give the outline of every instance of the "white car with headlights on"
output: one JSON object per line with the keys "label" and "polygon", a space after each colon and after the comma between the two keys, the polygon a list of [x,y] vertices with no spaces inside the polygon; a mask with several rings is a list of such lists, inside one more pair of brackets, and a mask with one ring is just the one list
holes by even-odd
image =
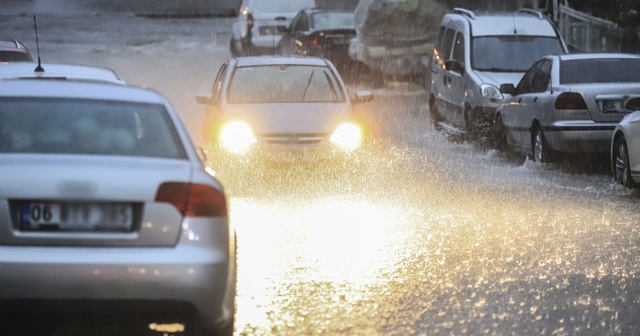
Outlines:
{"label": "white car with headlights on", "polygon": [[196,100],[206,106],[203,130],[205,142],[212,144],[225,155],[262,158],[268,161],[314,161],[339,157],[356,150],[360,147],[367,132],[353,110],[353,104],[371,101],[373,97],[369,91],[359,91],[352,100],[341,78],[332,63],[325,59],[309,57],[289,57],[259,56],[228,59],[221,67],[215,79],[212,91],[197,95]]}
{"label": "white car with headlights on", "polygon": [[611,143],[611,166],[615,182],[628,188],[637,188],[640,182],[640,98],[632,98],[627,101],[625,105],[627,110],[634,111],[623,118],[616,127],[614,131]]}
{"label": "white car with headlights on", "polygon": [[0,87],[0,315],[36,325],[40,324],[39,316],[59,316],[52,322],[56,328],[68,322],[73,326],[87,317],[118,316],[109,320],[110,326],[130,319],[144,332],[180,329],[198,331],[206,335],[232,335],[236,282],[235,233],[229,222],[226,197],[222,186],[205,168],[177,113],[166,99],[154,91],[126,86],[119,83],[35,80],[2,80]]}

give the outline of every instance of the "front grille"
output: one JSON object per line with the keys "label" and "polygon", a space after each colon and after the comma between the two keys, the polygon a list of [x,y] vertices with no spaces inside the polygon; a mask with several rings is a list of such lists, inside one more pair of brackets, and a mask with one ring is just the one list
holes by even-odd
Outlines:
{"label": "front grille", "polygon": [[320,144],[324,140],[327,135],[323,133],[310,133],[306,134],[261,134],[260,137],[265,143],[277,145],[311,145]]}

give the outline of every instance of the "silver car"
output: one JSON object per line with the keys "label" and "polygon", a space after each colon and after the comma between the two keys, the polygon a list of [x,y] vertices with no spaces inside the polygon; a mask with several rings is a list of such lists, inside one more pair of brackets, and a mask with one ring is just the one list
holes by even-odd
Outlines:
{"label": "silver car", "polygon": [[[17,79],[43,80],[70,81],[105,82],[116,84],[126,84],[120,75],[113,70],[109,68],[81,65],[46,63],[41,64],[28,62],[11,62],[7,63],[0,63],[0,80]],[[43,71],[36,70],[39,65]]]}
{"label": "silver car", "polygon": [[207,172],[178,115],[167,100],[154,91],[122,85],[68,81],[6,80],[0,82],[0,307],[17,310],[17,303],[40,312],[64,307],[79,314],[113,308],[117,310],[139,307],[141,312],[160,312],[142,321],[145,328],[158,331],[176,329],[164,316],[173,313],[194,322],[186,328],[203,330],[204,334],[231,335],[233,331],[236,272],[235,232],[229,223],[225,193],[219,182]]}
{"label": "silver car", "polygon": [[197,101],[206,105],[203,133],[206,142],[211,143],[225,154],[247,157],[258,156],[274,161],[316,161],[356,150],[362,144],[364,130],[360,119],[354,114],[352,105],[372,100],[374,96],[368,91],[359,91],[352,101],[340,76],[332,63],[324,59],[309,57],[283,57],[262,56],[233,58],[222,65],[215,80],[212,91],[197,95]]}
{"label": "silver car", "polygon": [[627,101],[626,105],[627,109],[634,111],[623,118],[615,128],[611,142],[611,166],[615,182],[628,188],[638,188],[640,181],[640,98],[635,98]]}
{"label": "silver car", "polygon": [[625,106],[625,102],[640,96],[640,56],[621,54],[573,54],[541,57],[528,71],[515,88],[512,83],[501,85],[501,93],[509,95],[499,106],[495,117],[494,134],[497,146],[502,149],[509,148],[514,151],[529,154],[535,161],[542,162],[549,161],[553,152],[572,153],[609,153],[611,146],[611,140],[615,126],[629,111]]}

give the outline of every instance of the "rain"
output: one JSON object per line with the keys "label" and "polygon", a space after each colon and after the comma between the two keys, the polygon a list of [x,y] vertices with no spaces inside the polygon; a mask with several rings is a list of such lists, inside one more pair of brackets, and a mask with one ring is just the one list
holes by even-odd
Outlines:
{"label": "rain", "polygon": [[[549,335],[640,335],[640,240],[638,192],[614,185],[607,157],[569,157],[557,163],[541,164],[493,149],[485,143],[466,139],[457,128],[446,125],[438,132],[429,120],[426,91],[420,82],[389,81],[384,85],[371,85],[366,80],[349,83],[349,91],[372,90],[375,100],[358,106],[376,135],[359,151],[340,162],[273,164],[247,161],[245,165],[209,155],[207,161],[227,190],[231,221],[238,234],[238,279],[235,335],[450,335],[473,334],[504,335],[542,334]],[[228,44],[233,17],[161,17],[139,16],[128,13],[40,8],[37,18],[42,62],[74,63],[108,67],[117,71],[129,84],[152,88],[164,94],[177,108],[197,145],[206,147],[200,135],[204,108],[195,102],[196,93],[210,90],[218,68],[229,56]],[[35,40],[30,9],[10,2],[9,12],[0,14],[0,30],[27,44],[35,53]]]}

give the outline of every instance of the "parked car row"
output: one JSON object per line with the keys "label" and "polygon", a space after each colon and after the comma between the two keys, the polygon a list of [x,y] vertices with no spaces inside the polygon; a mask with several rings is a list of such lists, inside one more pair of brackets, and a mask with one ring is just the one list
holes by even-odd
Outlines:
{"label": "parked car row", "polygon": [[634,178],[640,182],[640,144],[636,145],[635,111],[640,110],[640,56],[621,54],[568,54],[566,46],[554,24],[537,11],[524,9],[512,14],[478,14],[462,8],[454,8],[452,12],[444,16],[433,51],[429,85],[429,111],[431,120],[437,128],[444,122],[462,128],[469,137],[483,137],[492,141],[496,148],[525,154],[538,162],[548,162],[566,153],[582,153],[611,154],[612,169],[617,182],[628,187],[634,186]]}
{"label": "parked car row", "polygon": [[[155,326],[169,313],[183,317],[191,335],[196,331],[208,335],[232,335],[234,326],[236,279],[236,234],[229,221],[226,196],[222,186],[205,167],[186,129],[172,105],[160,94],[154,91],[127,85],[117,73],[109,69],[81,66],[24,62],[3,62],[0,66],[0,216],[0,309],[6,319],[25,322],[24,316],[30,316],[40,323],[38,314],[81,317],[106,315],[116,310],[128,311],[127,315],[144,328]],[[55,320],[56,326],[65,321]]]}

